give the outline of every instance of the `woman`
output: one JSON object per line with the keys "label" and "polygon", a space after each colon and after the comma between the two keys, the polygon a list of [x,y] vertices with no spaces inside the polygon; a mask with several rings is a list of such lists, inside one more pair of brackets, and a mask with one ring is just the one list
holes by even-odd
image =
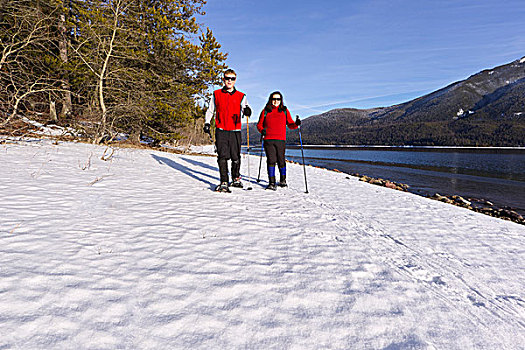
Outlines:
{"label": "woman", "polygon": [[286,178],[285,147],[286,137],[286,125],[291,129],[297,129],[301,123],[298,115],[294,123],[290,113],[284,103],[282,95],[278,90],[271,94],[265,107],[261,113],[257,126],[258,131],[261,133],[264,139],[264,148],[267,158],[267,167],[269,179],[269,184],[266,189],[276,190],[275,165],[277,163],[279,168],[280,176],[279,187],[287,187]]}

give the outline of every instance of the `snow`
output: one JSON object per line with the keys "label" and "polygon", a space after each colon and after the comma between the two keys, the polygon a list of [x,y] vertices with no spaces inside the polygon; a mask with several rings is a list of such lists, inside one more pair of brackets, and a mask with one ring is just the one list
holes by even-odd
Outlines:
{"label": "snow", "polygon": [[188,153],[193,153],[210,155],[214,155],[215,153],[215,149],[213,145],[204,145],[196,146],[198,145],[178,146],[175,147],[167,145],[161,145],[166,148]]}
{"label": "snow", "polygon": [[523,63],[525,63],[525,57],[523,57],[519,62],[522,64]]}
{"label": "snow", "polygon": [[[289,188],[265,192],[266,181],[255,183],[259,157],[249,157],[253,190],[232,189],[231,195],[211,191],[218,182],[216,157],[181,155],[141,149],[116,149],[112,152],[96,145],[30,140],[0,144],[0,214],[0,349],[431,349],[524,349],[525,343],[525,227],[419,196],[361,182],[356,177],[307,166],[309,195],[304,193],[303,167],[288,163]],[[241,170],[247,175],[247,156]]]}
{"label": "snow", "polygon": [[61,136],[69,134],[75,136],[79,136],[79,132],[72,128],[59,126],[57,125],[52,125],[46,126],[38,122],[29,119],[23,116],[22,119],[25,123],[30,124],[39,129],[33,133],[44,136]]}

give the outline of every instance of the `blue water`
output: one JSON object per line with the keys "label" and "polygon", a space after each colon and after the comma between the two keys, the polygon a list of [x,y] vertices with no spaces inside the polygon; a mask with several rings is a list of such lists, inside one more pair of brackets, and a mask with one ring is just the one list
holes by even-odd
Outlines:
{"label": "blue water", "polygon": [[[408,184],[411,192],[427,195],[438,193],[442,195],[458,195],[470,198],[487,200],[501,207],[510,207],[525,215],[525,149],[484,149],[388,148],[304,148],[305,163],[337,170],[350,174],[356,173]],[[301,150],[288,147],[286,154],[287,159],[302,162]],[[308,182],[315,182],[314,178]],[[253,153],[258,154],[254,148]]]}

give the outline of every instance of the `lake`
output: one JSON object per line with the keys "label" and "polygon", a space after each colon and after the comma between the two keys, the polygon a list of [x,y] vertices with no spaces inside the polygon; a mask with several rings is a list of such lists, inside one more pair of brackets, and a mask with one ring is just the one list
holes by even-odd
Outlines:
{"label": "lake", "polygon": [[[488,200],[500,207],[510,207],[525,216],[525,148],[454,148],[432,147],[362,147],[342,146],[336,147],[304,146],[305,163],[331,169],[336,169],[349,174],[356,173],[408,184],[410,192],[426,195],[438,193],[442,195],[459,195],[464,197]],[[286,159],[302,162],[300,147],[287,146]],[[251,154],[259,154],[258,150],[252,148]],[[314,179],[308,180],[314,183]]]}

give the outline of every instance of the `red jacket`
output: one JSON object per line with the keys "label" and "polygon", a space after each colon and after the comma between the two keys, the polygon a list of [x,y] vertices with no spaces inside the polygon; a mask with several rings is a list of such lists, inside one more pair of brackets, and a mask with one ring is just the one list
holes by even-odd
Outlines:
{"label": "red jacket", "polygon": [[276,106],[272,106],[272,112],[267,112],[263,109],[260,116],[257,126],[259,132],[266,128],[266,135],[264,138],[268,140],[286,140],[286,125],[291,129],[297,129],[298,127],[293,120],[288,110],[280,112]]}
{"label": "red jacket", "polygon": [[216,116],[216,127],[220,129],[230,131],[241,130],[241,111],[242,107],[241,104],[245,95],[244,93],[236,90],[229,92],[223,89],[214,91],[214,100]]}

